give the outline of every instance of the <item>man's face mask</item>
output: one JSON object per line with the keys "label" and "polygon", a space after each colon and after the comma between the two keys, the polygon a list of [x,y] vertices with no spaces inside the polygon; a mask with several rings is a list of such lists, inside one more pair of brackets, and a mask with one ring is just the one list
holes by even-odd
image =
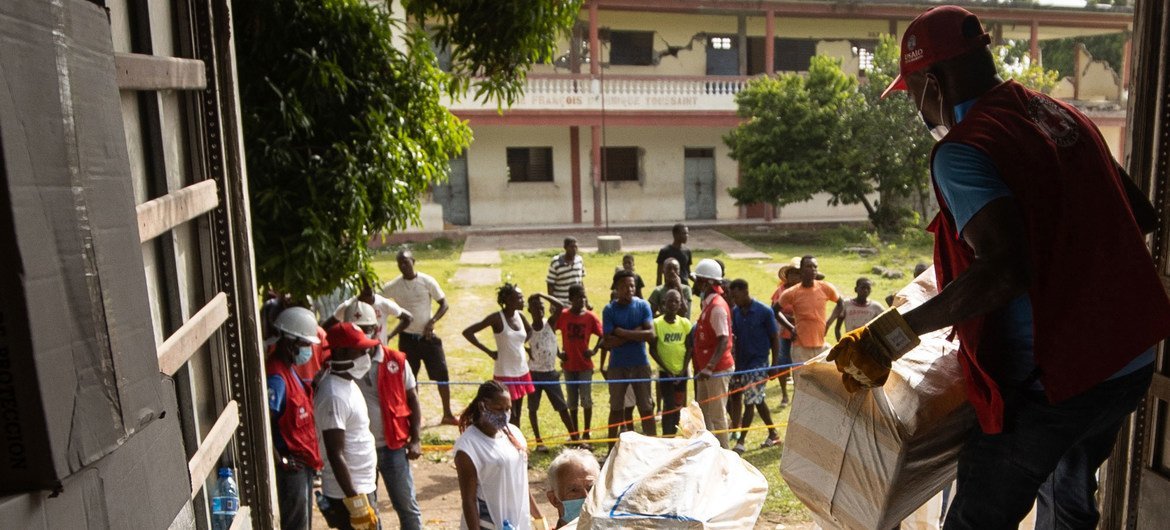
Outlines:
{"label": "man's face mask", "polygon": [[[925,86],[918,107],[920,109],[918,113],[920,119],[927,127],[936,142],[941,141],[949,132],[949,127],[941,124],[934,124],[927,119],[921,109],[922,109],[925,103],[925,98],[927,91]],[[943,116],[943,102],[941,97],[939,99],[939,116]],[[938,89],[941,96],[941,88],[935,80],[935,85]],[[927,87],[931,83],[930,78],[927,78]]]}
{"label": "man's face mask", "polygon": [[298,346],[294,362],[298,366],[306,364],[313,357],[313,351],[311,346],[308,345]]}

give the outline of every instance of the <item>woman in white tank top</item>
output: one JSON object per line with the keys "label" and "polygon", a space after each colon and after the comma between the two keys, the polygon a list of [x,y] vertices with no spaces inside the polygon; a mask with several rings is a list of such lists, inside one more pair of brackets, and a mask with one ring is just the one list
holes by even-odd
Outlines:
{"label": "woman in white tank top", "polygon": [[[468,327],[463,331],[463,335],[469,342],[489,355],[495,361],[494,372],[494,379],[507,385],[512,402],[511,422],[519,427],[524,397],[535,390],[529,371],[527,355],[524,345],[532,334],[532,329],[521,313],[525,306],[525,299],[520,288],[506,282],[497,292],[497,301],[501,307],[501,311],[490,314],[481,321]],[[492,330],[495,338],[497,350],[493,351],[481,343],[475,335],[489,326]]]}

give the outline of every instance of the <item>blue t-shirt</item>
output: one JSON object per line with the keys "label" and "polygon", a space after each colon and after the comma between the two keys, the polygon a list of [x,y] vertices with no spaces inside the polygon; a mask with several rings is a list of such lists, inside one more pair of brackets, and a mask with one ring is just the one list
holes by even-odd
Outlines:
{"label": "blue t-shirt", "polygon": [[[611,302],[603,309],[603,332],[609,335],[616,327],[631,330],[638,330],[644,325],[653,327],[653,320],[652,311],[648,302],[639,298],[634,298],[629,305],[621,305],[616,300]],[[609,368],[635,367],[649,364],[646,342],[632,341],[623,344],[613,349],[609,363]]]}
{"label": "blue t-shirt", "polygon": [[779,330],[772,309],[757,300],[753,300],[746,310],[738,305],[733,305],[732,312],[732,330],[734,342],[734,354],[736,370],[748,370],[769,366],[770,362],[769,354],[772,346],[772,338],[778,334]]}
{"label": "blue t-shirt", "polygon": [[[989,203],[1001,197],[1012,197],[1013,193],[1000,176],[994,162],[983,152],[969,145],[949,141],[939,146],[933,159],[932,168],[935,183],[953,217],[959,238],[968,222]],[[1003,308],[993,311],[986,316],[980,348],[988,348],[1011,356],[999,375],[999,383],[1008,385],[1023,383],[1034,371],[1032,304],[1029,295],[1025,294],[1013,300]],[[1152,349],[1131,362],[1110,378],[1120,377],[1145,366],[1154,361],[1154,350]],[[954,107],[955,120],[960,121],[977,100],[972,99]],[[1031,388],[1042,388],[1037,381]]]}

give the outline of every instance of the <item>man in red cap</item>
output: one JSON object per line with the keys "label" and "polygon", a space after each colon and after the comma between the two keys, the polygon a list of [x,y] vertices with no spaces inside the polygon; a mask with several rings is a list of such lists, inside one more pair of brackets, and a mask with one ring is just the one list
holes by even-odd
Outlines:
{"label": "man in red cap", "polygon": [[369,412],[364,398],[355,380],[363,378],[372,367],[371,351],[381,343],[375,338],[371,338],[351,321],[333,325],[326,334],[332,351],[326,373],[319,381],[314,401],[314,414],[325,452],[322,488],[324,499],[319,505],[330,527],[343,529],[372,530],[377,526],[376,505],[376,463],[375,440],[369,425]]}
{"label": "man in red cap", "polygon": [[[885,92],[906,90],[919,108],[922,120],[938,141],[931,159],[932,180],[941,211],[928,228],[935,236],[935,265],[940,295],[903,315],[892,309],[842,339],[830,354],[850,390],[884,384],[892,362],[918,344],[918,335],[949,326],[956,328],[968,396],[980,421],[959,455],[957,495],[947,515],[946,528],[1014,528],[1038,498],[1037,528],[1095,528],[1099,516],[1094,499],[1097,469],[1110,452],[1121,425],[1143,397],[1151,381],[1154,345],[1170,334],[1170,305],[1145,245],[1143,233],[1153,228],[1156,218],[1148,201],[1120,171],[1095,126],[1073,107],[998,77],[984,29],[976,16],[956,6],[929,9],[913,21],[902,38],[900,74]],[[1083,311],[1089,303],[1104,310]]]}

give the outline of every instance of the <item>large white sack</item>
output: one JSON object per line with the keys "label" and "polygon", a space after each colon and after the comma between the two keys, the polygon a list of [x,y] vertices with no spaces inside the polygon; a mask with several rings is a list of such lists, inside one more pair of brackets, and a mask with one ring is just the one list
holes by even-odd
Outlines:
{"label": "large white sack", "polygon": [[705,430],[702,414],[697,403],[693,402],[681,412],[679,437],[673,438],[651,438],[632,432],[624,432],[610,454],[584,505],[577,527],[581,529],[638,529],[642,528],[689,529],[749,529],[754,527],[768,492],[767,480],[759,471],[732,451],[722,449],[714,435]]}
{"label": "large white sack", "polygon": [[[834,364],[819,356],[795,372],[796,386],[782,457],[781,474],[796,496],[810,509],[816,522],[824,528],[836,528],[884,530],[895,526],[938,493],[943,486],[954,479],[958,451],[975,422],[973,411],[966,401],[962,372],[957,359],[957,343],[948,338],[949,328],[922,337],[922,344],[893,364],[890,376],[884,387],[850,394],[845,390]],[[935,294],[933,269],[929,269],[897,294],[895,305],[903,312],[920,304]]]}

